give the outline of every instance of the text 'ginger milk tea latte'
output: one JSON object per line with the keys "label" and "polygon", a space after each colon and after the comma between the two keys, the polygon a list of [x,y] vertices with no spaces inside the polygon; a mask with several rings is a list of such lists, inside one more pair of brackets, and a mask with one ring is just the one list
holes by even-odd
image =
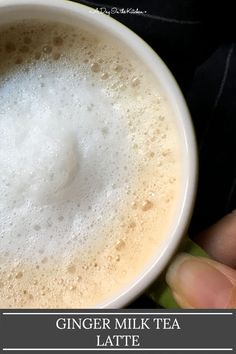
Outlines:
{"label": "text 'ginger milk tea latte'", "polygon": [[33,21],[16,22],[0,28],[0,215],[0,308],[72,308],[96,306],[118,293],[134,280],[161,246],[176,211],[181,179],[180,141],[174,117],[166,99],[162,94],[158,83],[132,52],[111,40],[104,35],[61,23]]}

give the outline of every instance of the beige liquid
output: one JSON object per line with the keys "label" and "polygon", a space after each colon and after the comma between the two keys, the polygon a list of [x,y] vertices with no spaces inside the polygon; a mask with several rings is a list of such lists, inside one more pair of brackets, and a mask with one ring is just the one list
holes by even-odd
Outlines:
{"label": "beige liquid", "polygon": [[181,177],[180,141],[171,110],[157,83],[141,62],[126,49],[102,36],[92,34],[82,29],[55,23],[39,23],[33,21],[0,28],[0,132],[2,138],[0,144],[0,166],[1,170],[0,189],[0,308],[74,308],[95,306],[119,292],[135,278],[161,247],[176,209]]}

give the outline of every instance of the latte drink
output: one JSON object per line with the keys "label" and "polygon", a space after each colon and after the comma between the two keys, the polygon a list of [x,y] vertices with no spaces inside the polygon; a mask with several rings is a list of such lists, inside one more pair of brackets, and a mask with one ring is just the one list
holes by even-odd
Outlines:
{"label": "latte drink", "polygon": [[162,93],[160,84],[131,50],[121,45],[118,40],[111,40],[104,34],[87,29],[49,21],[25,20],[0,27],[0,215],[0,308],[76,308],[97,306],[121,291],[136,278],[162,246],[176,211],[180,188],[182,164],[181,158],[180,139],[173,111]]}

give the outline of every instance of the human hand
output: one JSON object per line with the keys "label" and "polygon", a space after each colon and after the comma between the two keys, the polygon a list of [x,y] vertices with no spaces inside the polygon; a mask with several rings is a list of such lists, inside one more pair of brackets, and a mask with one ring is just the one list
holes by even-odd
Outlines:
{"label": "human hand", "polygon": [[182,308],[209,308],[236,308],[236,216],[235,211],[222,219],[214,225],[202,233],[196,238],[196,242],[205,249],[214,260],[198,257],[194,257],[184,253],[179,254],[173,261],[169,267],[166,276],[166,280],[172,291],[175,299]]}

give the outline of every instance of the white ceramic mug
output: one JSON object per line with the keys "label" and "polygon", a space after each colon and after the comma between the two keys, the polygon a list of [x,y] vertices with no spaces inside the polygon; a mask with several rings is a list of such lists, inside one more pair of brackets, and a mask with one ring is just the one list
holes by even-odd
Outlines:
{"label": "white ceramic mug", "polygon": [[182,143],[182,151],[183,169],[180,195],[176,214],[172,220],[170,230],[166,236],[161,250],[134,280],[121,292],[115,295],[105,303],[97,305],[98,307],[115,308],[123,307],[133,300],[139,295],[158,277],[172,257],[186,231],[191,214],[194,200],[196,185],[197,164],[195,139],[190,116],[185,101],[175,80],[166,66],[156,53],[141,39],[130,30],[120,23],[106,15],[97,13],[92,9],[86,6],[68,1],[60,0],[0,0],[0,24],[12,23],[12,21],[33,18],[53,20],[61,21],[65,23],[74,24],[80,22],[84,22],[96,31],[102,30],[117,38],[132,50],[146,64],[149,69],[161,84],[163,91],[174,111]]}

